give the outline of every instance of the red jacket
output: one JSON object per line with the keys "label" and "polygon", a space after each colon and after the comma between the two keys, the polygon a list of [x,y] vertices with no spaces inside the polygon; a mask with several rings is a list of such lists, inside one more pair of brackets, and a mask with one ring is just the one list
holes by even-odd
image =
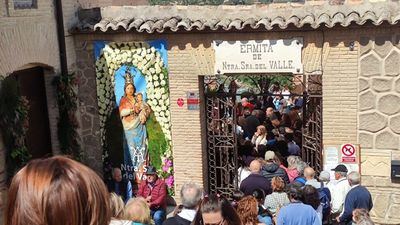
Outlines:
{"label": "red jacket", "polygon": [[151,200],[150,209],[156,209],[161,208],[165,209],[166,207],[167,188],[165,182],[161,179],[158,178],[155,182],[155,184],[152,189],[147,182],[148,181],[142,181],[139,187],[138,194],[139,198],[140,197],[146,198],[151,195]]}

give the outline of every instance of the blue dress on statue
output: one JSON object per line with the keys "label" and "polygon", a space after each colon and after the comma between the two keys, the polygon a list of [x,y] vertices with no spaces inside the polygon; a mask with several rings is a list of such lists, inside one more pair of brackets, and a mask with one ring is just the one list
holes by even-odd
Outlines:
{"label": "blue dress on statue", "polygon": [[147,155],[147,135],[145,123],[141,123],[141,117],[144,121],[148,118],[149,110],[145,108],[142,109],[138,112],[131,113],[132,110],[134,110],[135,102],[131,102],[128,98],[122,96],[119,108],[123,126],[124,130],[124,162],[126,167],[135,172],[137,178],[141,179],[141,174],[137,174],[141,172],[141,168],[146,161]]}

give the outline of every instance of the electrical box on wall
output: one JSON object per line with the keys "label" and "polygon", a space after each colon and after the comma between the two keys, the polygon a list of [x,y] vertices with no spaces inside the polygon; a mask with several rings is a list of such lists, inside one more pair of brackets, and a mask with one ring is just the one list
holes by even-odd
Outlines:
{"label": "electrical box on wall", "polygon": [[393,179],[400,180],[400,160],[392,160],[391,163],[391,178]]}

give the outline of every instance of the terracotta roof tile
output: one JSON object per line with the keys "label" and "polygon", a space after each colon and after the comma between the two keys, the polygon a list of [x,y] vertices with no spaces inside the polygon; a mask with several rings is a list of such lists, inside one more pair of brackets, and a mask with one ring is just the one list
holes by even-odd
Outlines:
{"label": "terracotta roof tile", "polygon": [[150,33],[156,32],[161,33],[167,30],[175,32],[180,31],[213,30],[241,30],[245,28],[271,30],[275,28],[285,29],[290,25],[300,28],[307,25],[315,29],[324,26],[331,28],[338,25],[346,27],[352,24],[362,25],[369,21],[375,25],[379,25],[385,21],[392,25],[397,24],[400,19],[400,3],[394,2],[381,2],[377,3],[365,3],[358,5],[350,5],[332,6],[327,3],[323,5],[305,5],[301,7],[297,6],[288,7],[267,5],[261,6],[257,5],[247,6],[136,6],[138,7],[128,6],[118,7],[114,6],[102,8],[101,13],[101,20],[95,24],[85,23],[91,19],[83,20],[75,27],[75,31],[99,31],[106,32],[111,30],[143,32]]}

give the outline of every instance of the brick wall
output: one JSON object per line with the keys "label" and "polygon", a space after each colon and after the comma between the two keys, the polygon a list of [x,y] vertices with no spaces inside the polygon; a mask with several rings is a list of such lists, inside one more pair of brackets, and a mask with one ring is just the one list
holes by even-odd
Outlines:
{"label": "brick wall", "polygon": [[325,39],[324,43],[323,64],[323,143],[327,145],[331,144],[352,143],[357,143],[357,97],[358,55],[357,46],[354,50],[350,50],[349,45],[351,41],[355,41],[357,37],[354,32],[351,34],[338,30],[325,31],[323,36]]}

